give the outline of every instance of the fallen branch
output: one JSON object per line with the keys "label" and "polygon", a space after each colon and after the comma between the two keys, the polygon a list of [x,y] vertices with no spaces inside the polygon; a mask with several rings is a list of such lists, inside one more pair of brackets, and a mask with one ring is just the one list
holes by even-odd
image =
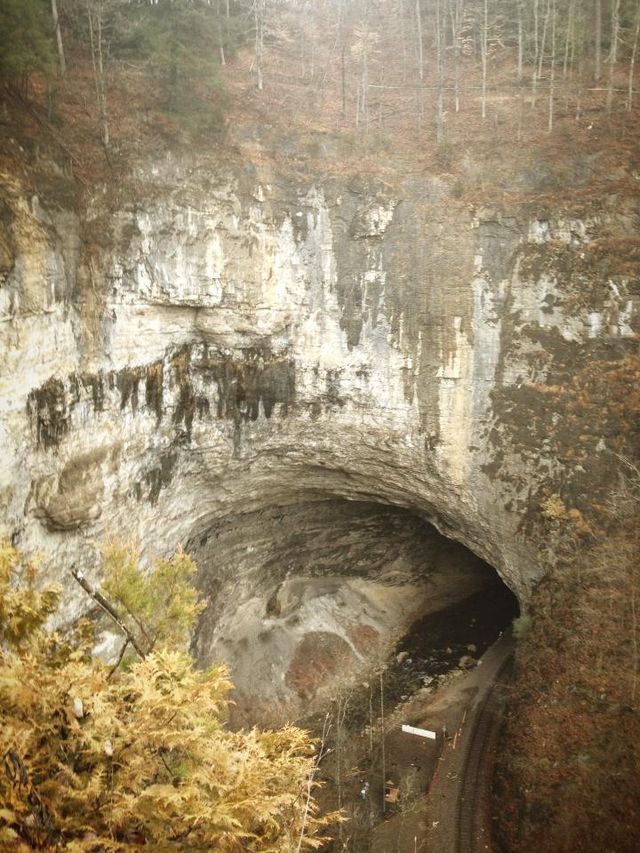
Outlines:
{"label": "fallen branch", "polygon": [[83,573],[75,569],[71,569],[71,573],[74,578],[87,593],[107,614],[123,633],[128,641],[133,647],[141,659],[145,659],[146,656],[135,637],[126,625],[115,609],[99,591],[94,589],[85,578]]}
{"label": "fallen branch", "polygon": [[127,638],[123,644],[118,657],[115,663],[110,670],[107,679],[109,680],[113,675],[120,665],[123,659],[129,644],[129,639]]}

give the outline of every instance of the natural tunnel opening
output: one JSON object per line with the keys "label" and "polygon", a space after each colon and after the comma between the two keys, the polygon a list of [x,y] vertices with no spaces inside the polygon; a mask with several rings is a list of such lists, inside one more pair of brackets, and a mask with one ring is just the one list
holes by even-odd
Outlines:
{"label": "natural tunnel opening", "polygon": [[207,602],[194,638],[194,650],[201,666],[221,659],[229,664],[235,689],[234,725],[276,725],[290,719],[308,719],[327,706],[337,694],[365,680],[373,672],[384,671],[387,700],[393,707],[419,691],[433,687],[451,671],[471,667],[518,613],[517,600],[490,565],[458,543],[440,534],[431,524],[413,512],[397,506],[325,496],[228,516],[200,526],[186,546],[200,567],[197,582]]}

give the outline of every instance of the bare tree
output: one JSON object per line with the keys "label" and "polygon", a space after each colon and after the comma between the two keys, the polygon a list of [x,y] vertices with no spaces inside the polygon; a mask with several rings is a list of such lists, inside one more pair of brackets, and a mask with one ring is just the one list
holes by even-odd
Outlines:
{"label": "bare tree", "polygon": [[450,5],[451,33],[452,35],[454,78],[454,101],[456,113],[460,111],[460,32],[462,24],[463,14],[464,0],[451,0]]}
{"label": "bare tree", "polygon": [[263,91],[264,82],[263,77],[264,49],[265,18],[266,16],[266,0],[253,0],[254,30],[255,65],[256,75],[256,87],[259,91]]}
{"label": "bare tree", "polygon": [[107,98],[106,64],[105,60],[106,48],[104,37],[104,5],[103,0],[86,0],[86,6],[89,29],[91,54],[96,98],[98,110],[102,143],[106,152],[110,143],[110,133],[108,117]]}
{"label": "bare tree", "polygon": [[[220,57],[220,61],[222,66],[226,65],[226,61],[224,45],[225,41],[220,8],[220,0],[216,0],[216,8],[217,18],[218,34]],[[226,8],[227,15],[225,27],[228,25],[229,5],[229,0],[227,0],[227,10]]]}
{"label": "bare tree", "polygon": [[416,24],[417,47],[418,57],[418,76],[420,81],[423,81],[424,77],[423,41],[422,22],[421,0],[416,0],[415,6]]}
{"label": "bare tree", "polygon": [[615,75],[615,70],[617,58],[617,45],[619,37],[620,25],[620,4],[621,0],[613,0],[611,11],[611,44],[609,56],[609,75],[607,97],[606,107],[608,115],[611,111],[613,102]]}
{"label": "bare tree", "polygon": [[633,100],[634,74],[640,33],[640,0],[637,3],[633,43],[630,59],[628,81],[627,110],[631,112]]}
{"label": "bare tree", "polygon": [[565,39],[565,45],[563,63],[563,79],[567,77],[568,70],[570,66],[570,61],[573,57],[573,51],[575,24],[575,0],[569,0],[567,24]]}
{"label": "bare tree", "polygon": [[602,39],[602,0],[595,0],[595,22],[594,45],[595,60],[594,75],[596,82],[600,80],[601,76]]}
{"label": "bare tree", "polygon": [[620,10],[621,4],[619,0],[612,0],[611,7],[611,19],[610,28],[611,36],[609,57],[608,58],[609,63],[616,63],[618,59],[618,49],[620,34]]}
{"label": "bare tree", "polygon": [[360,65],[360,82],[356,108],[356,127],[363,127],[366,135],[369,124],[369,75],[371,58],[379,37],[378,33],[371,31],[369,25],[369,7],[368,0],[365,0],[362,19],[359,25],[354,28],[355,41],[352,47],[352,51],[355,57],[359,59]]}
{"label": "bare tree", "polygon": [[539,36],[539,0],[534,0],[533,11],[534,54],[533,61],[532,86],[532,106],[535,106],[538,80],[538,60],[540,51]]}
{"label": "bare tree", "polygon": [[551,0],[547,0],[546,11],[544,19],[541,39],[540,50],[538,58],[538,69],[537,73],[538,79],[542,79],[542,69],[543,67],[546,49],[546,44],[549,22],[551,14]]}
{"label": "bare tree", "polygon": [[408,64],[407,57],[408,54],[407,49],[406,22],[405,15],[405,0],[397,0],[397,9],[396,16],[400,25],[400,40],[402,52],[402,82],[405,83],[407,78],[407,68]]}
{"label": "bare tree", "polygon": [[518,39],[517,79],[519,84],[522,80],[523,72],[524,39],[523,13],[522,4],[522,0],[518,0],[517,5],[517,17]]}
{"label": "bare tree", "polygon": [[62,77],[66,76],[66,62],[59,18],[57,4],[57,0],[51,0],[51,6],[53,25],[55,32],[60,71]]}
{"label": "bare tree", "polygon": [[481,31],[481,52],[482,74],[482,104],[481,108],[482,116],[482,120],[486,119],[486,102],[487,80],[488,46],[488,32],[489,28],[488,21],[488,0],[484,0],[483,7],[483,21]]}
{"label": "bare tree", "polygon": [[345,24],[345,14],[344,3],[340,3],[339,30],[339,42],[341,46],[341,105],[342,117],[346,116],[346,103],[347,99],[346,76],[346,58],[347,42],[345,34],[346,29]]}
{"label": "bare tree", "polygon": [[553,128],[554,114],[555,75],[555,71],[556,61],[555,57],[556,45],[556,0],[550,0],[551,8],[551,48],[550,71],[549,94],[548,119],[548,131],[551,132]]}
{"label": "bare tree", "polygon": [[439,145],[443,142],[444,136],[444,80],[445,46],[444,42],[445,36],[445,32],[446,8],[443,13],[441,6],[447,0],[436,0],[436,4],[435,8],[436,14],[435,30],[436,40],[437,89],[436,118],[436,140]]}

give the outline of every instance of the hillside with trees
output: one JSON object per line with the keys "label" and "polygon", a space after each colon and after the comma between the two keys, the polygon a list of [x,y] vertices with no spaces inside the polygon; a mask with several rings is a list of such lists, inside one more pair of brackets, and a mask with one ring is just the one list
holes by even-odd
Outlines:
{"label": "hillside with trees", "polygon": [[640,30],[640,4],[635,0],[317,0],[312,2],[264,0],[5,0],[0,11],[0,72],[6,104],[17,97],[28,104],[33,119],[66,146],[79,174],[87,176],[125,167],[134,152],[206,137],[218,139],[247,123],[262,122],[275,136],[293,128],[337,135],[351,145],[379,151],[392,144],[412,157],[429,150],[446,169],[461,157],[460,145],[530,143],[557,130],[559,142],[569,133],[589,148],[598,133],[619,141],[634,133],[637,59]]}

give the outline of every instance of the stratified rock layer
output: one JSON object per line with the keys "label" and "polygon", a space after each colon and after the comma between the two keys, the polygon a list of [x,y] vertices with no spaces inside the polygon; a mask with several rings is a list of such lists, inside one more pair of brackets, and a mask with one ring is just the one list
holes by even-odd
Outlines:
{"label": "stratified rock layer", "polygon": [[[621,366],[637,346],[638,299],[631,276],[592,259],[596,242],[635,237],[633,204],[600,202],[579,215],[568,206],[549,212],[522,205],[482,208],[454,200],[446,178],[400,176],[393,186],[374,177],[294,181],[269,169],[167,158],[133,176],[128,202],[108,203],[99,192],[82,211],[74,206],[71,182],[59,174],[42,193],[29,179],[2,176],[2,215],[6,226],[0,247],[2,375],[0,389],[0,429],[4,450],[0,480],[1,530],[28,551],[45,551],[54,574],[74,563],[97,567],[101,540],[108,535],[129,536],[140,542],[145,556],[205,541],[212,531],[257,519],[259,513],[304,505],[348,501],[405,508],[493,565],[523,601],[543,570],[542,552],[549,544],[539,507],[547,497],[584,524],[581,497],[607,488],[614,432],[618,452],[626,436],[616,425],[586,430],[573,398],[561,396],[594,361]],[[247,605],[246,579],[254,574],[265,595],[296,575],[275,576],[263,554],[255,565],[243,559],[242,595],[229,606]],[[204,589],[229,567],[228,557],[212,548],[200,555]],[[82,606],[78,590],[67,589],[68,613]],[[314,549],[300,521],[300,552]],[[583,430],[583,455],[569,460]]]}

